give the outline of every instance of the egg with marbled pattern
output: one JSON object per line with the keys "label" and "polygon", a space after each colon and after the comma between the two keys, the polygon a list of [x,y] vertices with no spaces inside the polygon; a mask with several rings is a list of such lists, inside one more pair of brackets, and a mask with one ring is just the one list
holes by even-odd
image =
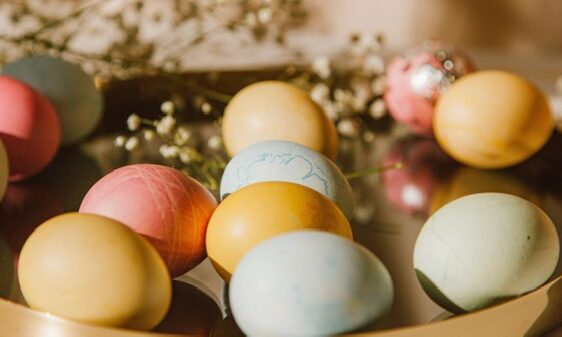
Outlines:
{"label": "egg with marbled pattern", "polygon": [[349,219],[353,217],[354,197],[350,184],[337,166],[329,159],[320,153],[300,144],[279,140],[272,140],[257,143],[247,147],[232,158],[227,165],[221,180],[220,193],[222,199],[241,188],[245,186],[260,182],[273,181],[281,181],[297,183],[313,189],[334,201]]}

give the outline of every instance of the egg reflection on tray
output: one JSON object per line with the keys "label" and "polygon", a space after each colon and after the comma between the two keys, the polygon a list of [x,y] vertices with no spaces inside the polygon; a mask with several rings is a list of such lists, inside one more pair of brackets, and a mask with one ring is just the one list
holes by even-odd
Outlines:
{"label": "egg reflection on tray", "polygon": [[209,336],[214,327],[222,321],[221,311],[216,302],[195,286],[185,282],[174,280],[172,284],[173,299],[169,311],[164,319],[153,331],[158,332],[177,334],[181,333],[199,337]]}
{"label": "egg reflection on tray", "polygon": [[0,238],[0,297],[5,298],[9,296],[12,290],[13,285],[14,273],[14,265],[13,256],[10,248],[1,235]]}
{"label": "egg reflection on tray", "polygon": [[383,166],[401,162],[404,166],[399,169],[386,171],[381,175],[385,193],[390,202],[399,209],[409,214],[426,215],[429,210],[432,197],[438,187],[451,173],[457,166],[452,159],[445,154],[434,140],[415,137],[406,137],[396,142],[385,156],[383,160]]}
{"label": "egg reflection on tray", "polygon": [[13,183],[8,186],[4,199],[0,205],[0,233],[17,256],[24,242],[37,226],[48,219],[63,212],[63,207],[58,195],[53,194],[50,189],[40,184],[28,182],[21,183]]}
{"label": "egg reflection on tray", "polygon": [[466,167],[460,167],[450,179],[439,185],[435,192],[431,201],[430,210],[431,214],[449,202],[467,195],[476,193],[495,192],[506,193],[520,197],[539,205],[541,204],[540,195],[536,189],[524,180],[510,172],[483,170]]}

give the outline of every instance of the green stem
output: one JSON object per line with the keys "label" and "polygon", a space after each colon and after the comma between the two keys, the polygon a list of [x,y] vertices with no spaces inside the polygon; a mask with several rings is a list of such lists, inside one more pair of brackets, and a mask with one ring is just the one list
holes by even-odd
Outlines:
{"label": "green stem", "polygon": [[359,171],[349,173],[344,176],[349,180],[362,177],[367,175],[381,173],[387,171],[387,170],[400,169],[404,166],[402,162],[398,162],[393,164],[380,167],[375,167]]}

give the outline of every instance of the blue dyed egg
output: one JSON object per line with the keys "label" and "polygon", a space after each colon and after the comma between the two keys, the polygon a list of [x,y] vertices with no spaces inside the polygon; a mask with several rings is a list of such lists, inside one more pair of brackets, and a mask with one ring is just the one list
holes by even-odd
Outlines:
{"label": "blue dyed egg", "polygon": [[28,56],[7,65],[1,70],[3,74],[17,79],[28,84],[37,91],[47,97],[54,107],[59,117],[62,133],[62,145],[69,145],[80,141],[92,132],[98,125],[102,116],[103,100],[91,77],[84,72],[79,66],[60,59],[44,55]]}
{"label": "blue dyed egg", "polygon": [[352,189],[349,183],[337,166],[329,159],[320,153],[300,144],[279,140],[272,140],[257,143],[247,147],[232,158],[226,167],[221,181],[220,194],[222,199],[241,188],[258,182],[279,181],[297,183],[313,189],[331,199],[341,209],[348,219],[353,218],[354,202],[354,197]]}
{"label": "blue dyed egg", "polygon": [[310,336],[333,335],[355,330],[381,318],[391,309],[394,296],[392,280],[386,268],[380,260],[368,250],[352,241],[329,233],[318,231],[297,231],[275,237],[260,244],[246,254],[237,267],[230,281],[229,297],[232,312],[237,324],[247,336]]}

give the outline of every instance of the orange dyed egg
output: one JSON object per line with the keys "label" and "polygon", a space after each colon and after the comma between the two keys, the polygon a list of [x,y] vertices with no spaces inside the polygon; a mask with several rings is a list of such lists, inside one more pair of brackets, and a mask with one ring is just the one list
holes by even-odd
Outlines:
{"label": "orange dyed egg", "polygon": [[526,80],[514,74],[504,71],[491,70],[477,72],[465,76],[453,84],[449,90],[438,101],[433,122],[435,137],[444,150],[455,159],[467,165],[479,168],[501,168],[511,166],[521,162],[533,155],[544,145],[550,136],[554,126],[552,114],[545,97],[538,89]]}
{"label": "orange dyed egg", "polygon": [[217,208],[210,220],[207,232],[206,241],[207,253],[218,273],[227,281],[231,276],[239,261],[249,250],[262,241],[277,235],[297,230],[313,229],[329,231],[347,238],[352,238],[351,227],[342,211],[328,198],[312,189],[301,185],[285,182],[263,182],[247,186],[228,196]]}

